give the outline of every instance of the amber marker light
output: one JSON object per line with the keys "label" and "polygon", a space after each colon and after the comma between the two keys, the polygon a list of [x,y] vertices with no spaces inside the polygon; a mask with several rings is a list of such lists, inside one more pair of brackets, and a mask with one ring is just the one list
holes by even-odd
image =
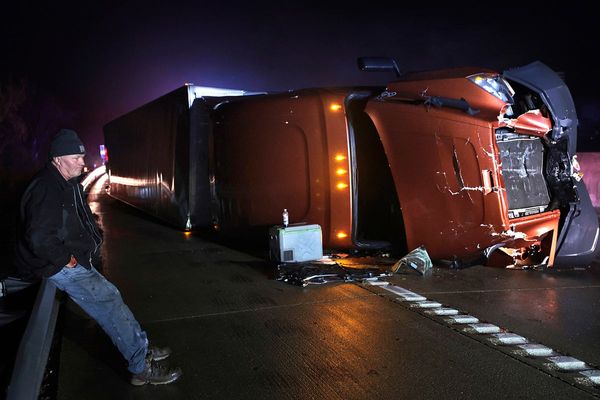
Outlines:
{"label": "amber marker light", "polygon": [[341,105],[337,103],[334,103],[329,106],[330,110],[336,112],[342,109],[342,105]]}
{"label": "amber marker light", "polygon": [[185,237],[188,238],[192,235],[192,232],[190,231],[185,231],[184,234]]}
{"label": "amber marker light", "polygon": [[339,175],[343,175],[347,174],[347,170],[346,170],[342,168],[338,168],[336,171],[336,174]]}
{"label": "amber marker light", "polygon": [[349,185],[343,182],[339,182],[336,186],[338,190],[342,190],[347,188],[348,186]]}
{"label": "amber marker light", "polygon": [[347,233],[343,231],[339,231],[336,235],[337,238],[339,239],[343,239],[349,236],[348,235]]}
{"label": "amber marker light", "polygon": [[341,162],[339,161],[343,161],[347,158],[345,156],[341,154],[338,154],[334,157],[335,161]]}

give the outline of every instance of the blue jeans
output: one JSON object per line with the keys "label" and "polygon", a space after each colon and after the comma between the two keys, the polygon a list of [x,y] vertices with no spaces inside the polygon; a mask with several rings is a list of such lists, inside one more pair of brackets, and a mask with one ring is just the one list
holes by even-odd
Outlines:
{"label": "blue jeans", "polygon": [[148,347],[148,342],[146,334],[142,329],[130,310],[124,303],[118,289],[106,279],[93,267],[89,270],[78,264],[72,268],[65,267],[54,275],[47,279],[52,282],[61,290],[65,291],[72,300],[76,303],[101,326],[129,364],[128,370],[134,374],[142,372],[145,366],[145,359]]}

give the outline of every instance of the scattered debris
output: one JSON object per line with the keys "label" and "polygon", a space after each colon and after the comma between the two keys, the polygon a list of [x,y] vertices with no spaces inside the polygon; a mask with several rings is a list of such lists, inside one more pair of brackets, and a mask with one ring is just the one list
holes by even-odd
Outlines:
{"label": "scattered debris", "polygon": [[276,279],[288,283],[305,287],[310,284],[321,284],[337,282],[360,282],[372,280],[376,280],[387,277],[391,275],[387,267],[383,268],[375,266],[363,266],[356,268],[344,267],[326,256],[320,260],[312,262],[292,263],[278,264]]}
{"label": "scattered debris", "polygon": [[395,273],[403,266],[407,266],[413,269],[422,275],[424,275],[429,272],[432,268],[432,262],[424,246],[421,246],[416,249],[412,251],[398,261],[390,270]]}
{"label": "scattered debris", "polygon": [[401,267],[407,266],[417,271],[420,275],[424,275],[431,271],[433,264],[424,246],[420,246],[396,262],[390,258],[389,253],[373,257],[351,257],[347,254],[337,254],[327,255],[317,261],[293,262],[281,263],[277,265],[276,280],[305,287],[310,284],[321,284],[337,282],[384,282],[385,278],[399,272]]}

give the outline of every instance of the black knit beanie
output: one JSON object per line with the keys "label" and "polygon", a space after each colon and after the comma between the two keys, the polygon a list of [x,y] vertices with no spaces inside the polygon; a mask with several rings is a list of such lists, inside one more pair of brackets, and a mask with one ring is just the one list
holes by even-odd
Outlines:
{"label": "black knit beanie", "polygon": [[84,146],[82,142],[75,131],[68,129],[61,129],[52,140],[49,153],[50,157],[57,157],[66,155],[79,154],[85,154],[85,150]]}

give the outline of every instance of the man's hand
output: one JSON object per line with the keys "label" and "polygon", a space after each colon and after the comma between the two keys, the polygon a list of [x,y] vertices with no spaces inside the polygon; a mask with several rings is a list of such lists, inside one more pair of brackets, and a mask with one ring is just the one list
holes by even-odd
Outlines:
{"label": "man's hand", "polygon": [[65,266],[69,268],[73,268],[77,265],[77,261],[76,259],[72,254],[69,263]]}

